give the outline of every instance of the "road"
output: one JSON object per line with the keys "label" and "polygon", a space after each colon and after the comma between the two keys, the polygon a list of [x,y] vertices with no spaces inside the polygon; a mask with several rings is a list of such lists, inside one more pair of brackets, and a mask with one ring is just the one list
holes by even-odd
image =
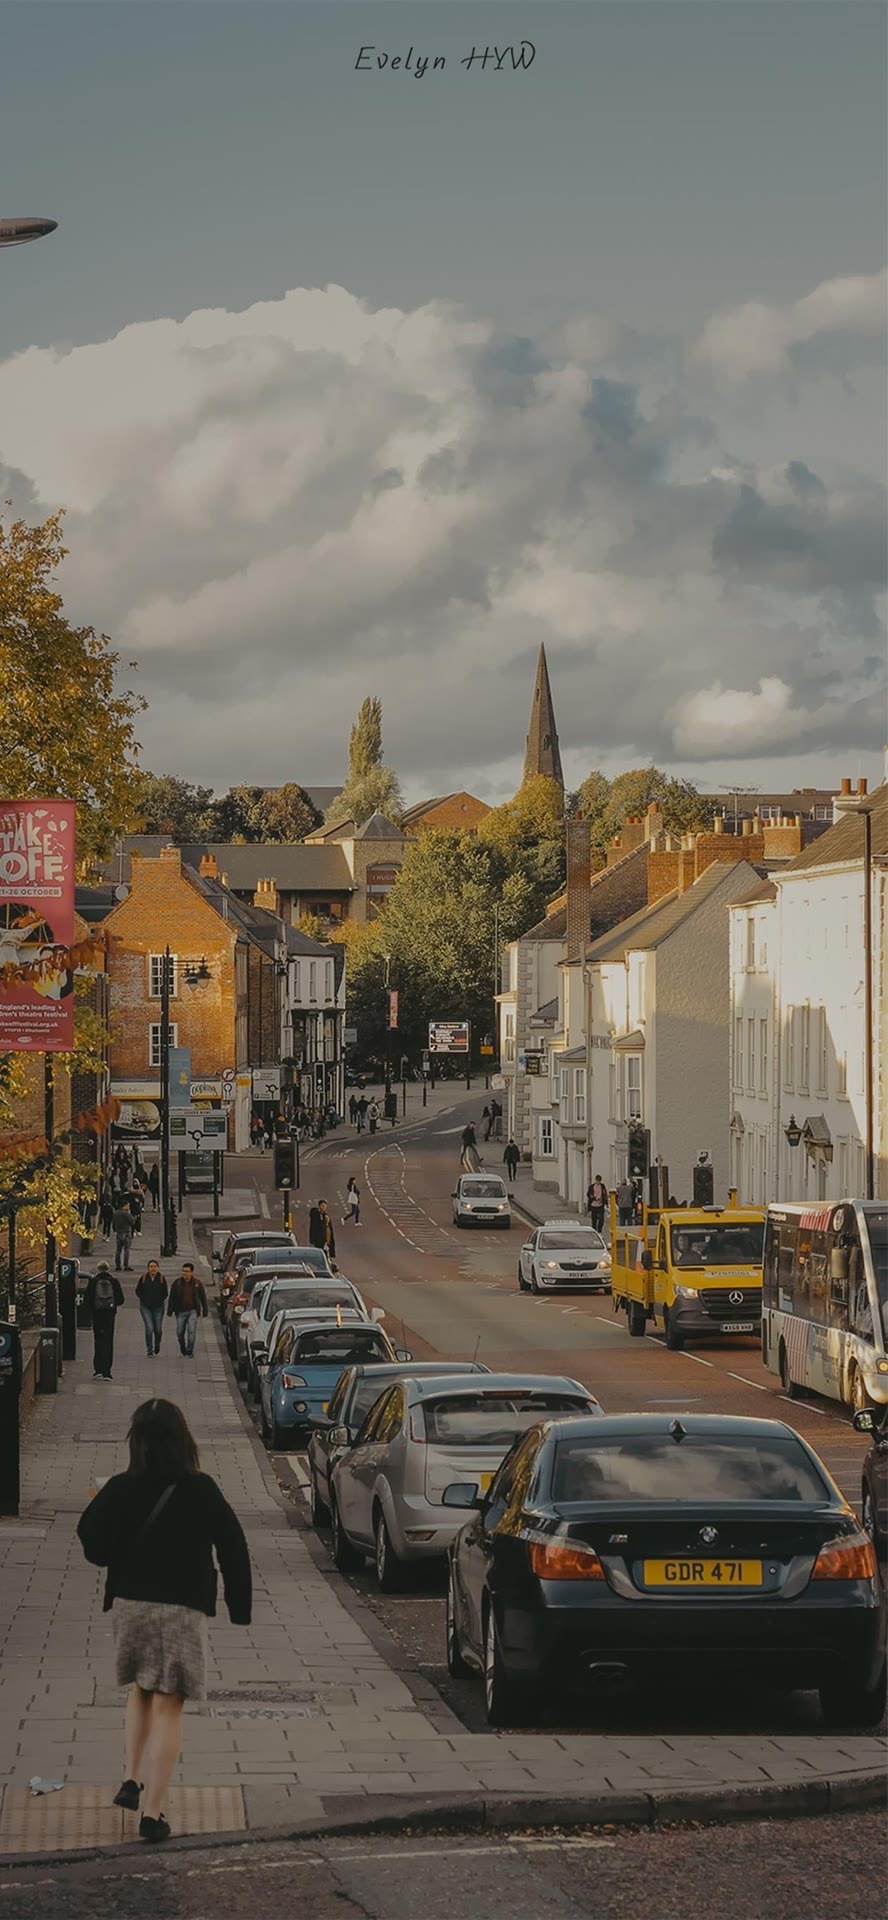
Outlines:
{"label": "road", "polygon": [[[478,1119],[484,1099],[456,1088],[452,1110],[367,1137],[345,1127],[304,1158],[295,1229],[307,1234],[307,1207],[324,1196],[338,1224],[348,1175],[355,1174],[362,1191],[361,1226],[336,1226],[339,1265],[372,1304],[383,1306],[391,1335],[421,1358],[482,1358],[489,1367],[566,1374],[592,1389],[608,1412],[682,1410],[785,1419],[811,1442],[851,1502],[858,1504],[865,1441],[853,1431],[847,1412],[824,1400],[789,1401],[762,1366],[758,1341],[746,1336],[680,1353],[668,1353],[661,1335],[630,1340],[624,1316],[615,1317],[609,1297],[535,1297],[517,1290],[518,1249],[530,1228],[516,1216],[510,1232],[458,1230],[453,1224],[450,1197],[458,1165],[459,1137],[467,1118]],[[696,1699],[685,1686],[679,1700],[627,1700],[596,1705],[595,1724],[607,1730],[790,1732],[820,1723],[814,1695]],[[404,1596],[381,1596],[369,1571],[354,1576],[352,1584],[471,1731],[486,1727],[480,1687],[472,1680],[452,1681],[445,1668],[443,1574],[422,1569]],[[305,1469],[298,1455],[275,1457],[280,1483],[302,1509]],[[258,1155],[249,1165],[274,1215],[270,1161]],[[567,1729],[589,1724],[588,1709],[578,1704],[572,1712],[559,1708],[558,1723]],[[502,1146],[486,1150],[488,1167],[500,1169]],[[521,1171],[517,1199],[530,1174]]]}
{"label": "road", "polygon": [[45,1913],[60,1911],[73,1920],[239,1920],[243,1913],[285,1912],[293,1920],[593,1920],[636,1920],[654,1910],[659,1920],[760,1920],[867,1920],[884,1907],[884,1833],[881,1813],[757,1825],[647,1831],[613,1830],[581,1835],[496,1836],[404,1835],[212,1848],[157,1854],[134,1848],[128,1857],[97,1863],[16,1868],[0,1874],[1,1920],[44,1920]]}

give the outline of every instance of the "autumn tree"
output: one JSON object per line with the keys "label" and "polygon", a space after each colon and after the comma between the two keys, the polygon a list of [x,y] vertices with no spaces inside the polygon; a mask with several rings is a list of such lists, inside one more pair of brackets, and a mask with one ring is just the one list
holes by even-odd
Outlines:
{"label": "autumn tree", "polygon": [[664,829],[678,834],[692,831],[711,824],[712,806],[690,781],[672,777],[653,766],[625,771],[610,781],[598,771],[592,772],[579,788],[577,798],[579,810],[589,821],[593,864],[599,867],[604,864],[608,847],[621,830],[628,816],[644,813],[651,801],[659,801]]}
{"label": "autumn tree", "polygon": [[383,764],[382,725],[382,707],[379,697],[367,697],[349,734],[349,772],[343,789],[327,810],[326,821],[333,826],[352,819],[360,828],[376,810],[398,822],[403,811],[403,802],[396,774]]}
{"label": "autumn tree", "polygon": [[140,830],[147,833],[168,835],[177,845],[208,839],[215,839],[214,798],[212,789],[199,786],[172,775],[157,775],[141,770],[137,776],[137,795]]}
{"label": "autumn tree", "polygon": [[134,721],[146,703],[132,691],[119,689],[116,678],[120,659],[107,638],[88,626],[73,626],[65,616],[54,578],[68,551],[61,540],[62,514],[54,514],[38,526],[0,518],[0,780],[3,797],[68,798],[77,803],[77,852],[82,870],[105,860],[116,838],[132,829],[137,813]]}
{"label": "autumn tree", "polygon": [[279,787],[265,792],[252,817],[256,832],[256,839],[270,843],[290,844],[299,842],[320,825],[322,817],[303,787],[294,782],[289,782]]}
{"label": "autumn tree", "polygon": [[510,873],[521,876],[528,887],[533,920],[542,915],[547,901],[563,886],[565,874],[564,798],[560,786],[546,775],[533,775],[525,782],[513,798],[486,816],[479,830],[478,839],[496,850],[502,864]]}

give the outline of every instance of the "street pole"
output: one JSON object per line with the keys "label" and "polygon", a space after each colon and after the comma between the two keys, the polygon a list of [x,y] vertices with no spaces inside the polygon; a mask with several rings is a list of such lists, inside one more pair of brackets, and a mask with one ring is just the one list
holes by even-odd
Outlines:
{"label": "street pole", "polygon": [[[51,1164],[52,1146],[54,1131],[54,1063],[52,1054],[47,1052],[44,1056],[44,1127]],[[45,1260],[46,1278],[50,1281],[54,1280],[56,1257],[56,1241],[51,1232],[47,1231],[45,1241]]]}
{"label": "street pole", "polygon": [[466,1084],[467,1090],[471,1090],[471,1042],[472,1036],[471,1025],[467,1023],[467,1042],[466,1065]]}
{"label": "street pole", "polygon": [[169,1126],[170,1116],[169,1093],[169,1024],[170,1002],[170,950],[168,944],[164,951],[162,972],[160,1057],[162,1130],[160,1152],[160,1172],[162,1223],[162,1256],[169,1258],[174,1252],[170,1230]]}
{"label": "street pole", "polygon": [[865,1109],[866,1199],[874,1200],[873,1081],[873,978],[872,955],[872,825],[870,810],[866,807],[863,811],[864,854],[863,872],[864,890],[864,995],[865,1041],[864,1053]]}

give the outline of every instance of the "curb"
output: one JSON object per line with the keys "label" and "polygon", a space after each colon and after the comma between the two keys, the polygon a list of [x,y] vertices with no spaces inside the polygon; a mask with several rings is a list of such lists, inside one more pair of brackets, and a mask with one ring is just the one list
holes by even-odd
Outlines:
{"label": "curb", "polygon": [[[363,1835],[427,1832],[470,1833],[533,1829],[650,1828],[696,1823],[716,1824],[811,1817],[882,1809],[888,1796],[885,1773],[881,1770],[821,1777],[795,1783],[729,1788],[543,1795],[373,1796],[372,1812],[366,1796],[327,1795],[331,1811],[319,1819],[298,1820],[272,1827],[175,1837],[162,1851],[166,1854]],[[144,1844],[133,1842],[41,1853],[0,1853],[0,1869],[145,1858]]]}

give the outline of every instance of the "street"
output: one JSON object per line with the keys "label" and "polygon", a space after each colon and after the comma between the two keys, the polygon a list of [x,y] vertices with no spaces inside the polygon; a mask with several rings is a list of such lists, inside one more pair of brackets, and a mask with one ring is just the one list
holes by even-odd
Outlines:
{"label": "street", "polygon": [[[632,1340],[608,1297],[582,1295],[546,1299],[517,1291],[518,1248],[531,1229],[517,1214],[523,1198],[531,1204],[529,1174],[519,1169],[510,1233],[456,1229],[449,1201],[458,1168],[459,1137],[468,1117],[478,1122],[484,1098],[456,1085],[451,1106],[425,1117],[411,1109],[404,1121],[371,1137],[345,1125],[305,1156],[294,1230],[307,1236],[307,1207],[325,1196],[336,1223],[338,1264],[371,1304],[382,1305],[391,1336],[421,1359],[481,1358],[489,1367],[566,1374],[592,1389],[607,1412],[679,1410],[785,1419],[811,1443],[852,1503],[859,1506],[860,1468],[865,1446],[843,1409],[822,1400],[788,1401],[777,1379],[762,1368],[758,1340],[744,1336],[670,1354],[660,1333]],[[701,1731],[773,1734],[816,1729],[820,1712],[814,1695],[699,1695],[682,1678],[667,1692],[666,1675],[656,1700],[634,1696],[595,1703],[594,1726],[633,1734]],[[384,1596],[369,1566],[350,1578],[352,1586],[470,1731],[486,1728],[482,1689],[473,1679],[450,1679],[444,1660],[444,1574],[439,1566],[415,1570],[404,1595]],[[308,1526],[305,1459],[297,1452],[273,1456],[278,1480]],[[279,1217],[269,1157],[257,1156],[249,1164],[271,1218]],[[590,1725],[589,1705],[579,1700],[567,1711],[563,1702],[544,1724],[571,1730]],[[354,1173],[362,1190],[361,1226],[340,1225],[346,1181]],[[489,1171],[502,1169],[502,1144],[486,1143],[478,1126],[479,1147]],[[546,1196],[534,1195],[536,1212]]]}

